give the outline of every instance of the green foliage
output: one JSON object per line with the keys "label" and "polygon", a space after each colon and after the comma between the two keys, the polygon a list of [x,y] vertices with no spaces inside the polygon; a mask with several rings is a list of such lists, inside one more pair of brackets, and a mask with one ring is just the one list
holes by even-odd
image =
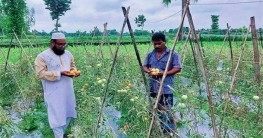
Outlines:
{"label": "green foliage", "polygon": [[[165,6],[169,6],[167,5],[171,4],[172,0],[162,0],[162,2]],[[191,0],[194,2],[198,2],[198,0]],[[182,3],[184,3],[185,0],[182,0]],[[183,6],[183,4],[181,5]],[[183,8],[184,7],[182,7],[182,8]]]}
{"label": "green foliage", "polygon": [[218,33],[219,29],[219,24],[218,23],[219,19],[219,15],[211,15],[212,23],[211,28],[213,33]]}
{"label": "green foliage", "polygon": [[110,35],[114,35],[117,36],[118,34],[117,30],[115,29],[111,30],[108,30],[108,34]]}
{"label": "green foliage", "polygon": [[25,0],[1,0],[2,4],[3,14],[5,18],[4,19],[4,23],[2,24],[8,33],[12,33],[13,31],[19,35],[21,34],[23,28],[24,29],[26,27],[25,18],[24,18],[26,14],[26,5]]}
{"label": "green foliage", "polygon": [[8,112],[1,107],[3,106],[0,106],[0,133],[1,137],[10,137],[14,134],[18,132],[19,132],[15,127],[15,126],[11,119],[8,115]]}
{"label": "green foliage", "polygon": [[56,20],[55,29],[57,32],[59,26],[60,28],[61,26],[58,22],[60,16],[64,15],[66,11],[70,10],[70,8],[71,0],[44,0],[46,7],[47,5],[46,9],[50,10],[50,13],[52,20]]}
{"label": "green foliage", "polygon": [[[249,62],[253,56],[252,42],[248,42],[242,59],[246,62],[241,62],[237,73],[237,77],[231,95],[231,101],[228,101],[225,97],[229,89],[231,81],[231,62],[229,59],[229,48],[225,44],[220,58],[224,61],[222,70],[216,70],[218,53],[221,49],[222,41],[217,42],[208,42],[204,43],[203,51],[206,57],[204,60],[206,68],[209,85],[213,93],[213,104],[217,126],[221,125],[221,121],[226,103],[228,104],[222,125],[222,135],[238,137],[262,137],[262,133],[258,133],[262,130],[262,98],[259,94],[259,100],[254,100],[252,97],[263,89],[257,86],[254,81],[254,71],[253,62]],[[132,45],[119,46],[120,47],[115,67],[109,83],[108,94],[105,100],[104,108],[113,107],[121,112],[121,116],[114,118],[118,125],[118,131],[128,137],[146,137],[151,120],[149,116],[150,106],[148,102],[148,98],[145,93],[145,88],[139,66]],[[115,50],[116,46],[102,46],[103,58],[98,51],[99,47],[95,46],[86,46],[66,47],[74,55],[76,64],[78,68],[82,72],[81,76],[77,78],[73,78],[77,104],[78,118],[72,122],[75,124],[70,129],[74,137],[92,137],[97,123],[99,110],[102,104],[110,69],[112,65],[112,58],[109,49]],[[174,113],[182,115],[176,118],[178,134],[187,133],[187,137],[213,137],[209,134],[203,134],[199,130],[208,130],[211,126],[210,117],[210,107],[204,86],[199,64],[197,71],[194,61],[190,45],[186,46],[184,54],[182,53],[183,47],[183,43],[179,42],[176,47],[177,51],[181,54],[183,66],[181,74],[176,75],[173,90],[175,99],[173,108]],[[48,124],[43,98],[41,103],[33,107],[26,113],[19,127],[23,132],[28,133],[32,132],[36,127],[46,137],[53,137],[52,132]],[[27,59],[19,58],[21,49],[16,48],[11,51],[15,51],[9,62],[15,62],[22,59],[22,63],[12,67],[15,71],[16,79],[20,82],[19,85],[24,93],[31,93],[30,90],[39,89],[40,86],[34,84],[31,80],[34,80],[34,74],[30,74],[31,68],[27,63],[33,59]],[[109,119],[103,109],[102,119],[99,128],[99,132],[97,137],[114,137],[113,128],[107,126],[103,122]],[[140,45],[137,46],[140,51],[141,60],[145,57],[147,52],[152,49],[152,45]],[[47,47],[39,47],[37,48],[23,48],[35,58],[34,52],[39,52]],[[233,45],[233,52],[237,57],[240,53],[241,49],[239,45]],[[11,130],[5,121],[4,123],[0,124],[0,128],[5,127],[9,130]],[[190,83],[183,83],[183,78],[189,79]],[[4,58],[0,57],[0,65],[4,64]],[[70,41],[77,41],[73,36]],[[116,40],[116,36],[112,36],[112,39]],[[187,95],[187,98],[182,98],[183,95]],[[0,108],[0,121],[2,116]],[[171,41],[166,45],[171,46]],[[234,60],[234,66],[238,62]],[[9,75],[11,81],[13,76]],[[15,55],[18,59],[14,59]],[[155,129],[152,133],[156,133]],[[10,93],[13,92],[10,88]],[[178,106],[183,104],[185,106]]]}
{"label": "green foliage", "polygon": [[134,19],[136,20],[134,20],[138,27],[142,27],[142,29],[143,31],[144,23],[146,20],[145,16],[143,14],[141,15],[137,15],[139,16]]}
{"label": "green foliage", "polygon": [[0,83],[1,88],[0,91],[0,106],[11,106],[14,100],[17,93],[18,88],[14,80],[13,81],[13,77],[10,71],[9,70],[7,71],[6,72],[1,74]]}
{"label": "green foliage", "polygon": [[166,6],[168,6],[171,2],[171,0],[163,0],[162,3]]}
{"label": "green foliage", "polygon": [[35,16],[34,18],[35,13],[35,9],[33,8],[30,9],[30,11],[27,7],[26,10],[26,14],[25,18],[26,22],[26,30],[30,30],[30,27],[34,25],[35,25]]}
{"label": "green foliage", "polygon": [[43,103],[45,101],[42,101],[42,103],[35,106],[30,110],[27,111],[22,117],[22,122],[21,120],[18,124],[19,129],[24,133],[29,134],[34,132],[35,131],[39,130],[44,137],[53,137],[54,134],[53,134],[52,130],[49,125],[48,120],[48,118],[46,108]]}

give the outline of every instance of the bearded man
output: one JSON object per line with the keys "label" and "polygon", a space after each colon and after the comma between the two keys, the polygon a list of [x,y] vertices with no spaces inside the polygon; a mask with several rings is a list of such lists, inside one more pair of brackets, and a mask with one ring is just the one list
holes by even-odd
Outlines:
{"label": "bearded man", "polygon": [[56,32],[52,34],[50,43],[50,47],[46,50],[40,53],[36,58],[34,63],[35,67],[35,71],[37,78],[41,79],[44,93],[44,99],[46,107],[47,107],[48,119],[49,124],[54,133],[55,138],[63,138],[64,133],[71,119],[77,117],[75,95],[73,87],[73,82],[72,77],[77,77],[80,75],[72,75],[69,70],[77,70],[75,64],[73,55],[69,51],[65,50],[67,44],[66,42],[66,38],[64,34],[59,32]]}

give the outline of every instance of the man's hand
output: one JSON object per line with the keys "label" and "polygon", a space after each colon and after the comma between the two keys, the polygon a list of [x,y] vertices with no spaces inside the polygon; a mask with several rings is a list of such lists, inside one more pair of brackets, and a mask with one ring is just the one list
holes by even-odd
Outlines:
{"label": "man's hand", "polygon": [[163,71],[160,71],[156,74],[157,73],[153,74],[149,74],[153,77],[159,77],[163,76],[164,71],[163,73]]}
{"label": "man's hand", "polygon": [[80,75],[80,73],[76,73],[74,77],[79,77]]}
{"label": "man's hand", "polygon": [[71,77],[71,78],[75,76],[75,75],[70,73],[70,71],[61,71],[61,75],[69,77]]}

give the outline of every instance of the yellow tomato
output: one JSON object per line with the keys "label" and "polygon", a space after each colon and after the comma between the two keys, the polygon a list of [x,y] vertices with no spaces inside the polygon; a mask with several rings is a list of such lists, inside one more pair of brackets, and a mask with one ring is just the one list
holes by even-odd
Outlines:
{"label": "yellow tomato", "polygon": [[157,68],[152,68],[151,71],[151,75],[158,75],[159,71],[159,69]]}
{"label": "yellow tomato", "polygon": [[71,75],[75,75],[75,74],[74,70],[71,70],[70,73]]}

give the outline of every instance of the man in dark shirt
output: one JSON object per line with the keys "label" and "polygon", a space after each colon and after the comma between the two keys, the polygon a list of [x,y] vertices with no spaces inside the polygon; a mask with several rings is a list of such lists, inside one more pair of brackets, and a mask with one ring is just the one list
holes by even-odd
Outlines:
{"label": "man in dark shirt", "polygon": [[[148,73],[150,77],[150,95],[153,99],[157,97],[161,79],[164,72],[169,55],[170,51],[170,49],[166,47],[166,41],[165,36],[163,33],[157,32],[158,33],[154,33],[152,37],[152,41],[154,45],[154,49],[152,52],[148,53],[145,59],[143,66],[144,71]],[[173,129],[174,131],[174,123],[172,118],[171,109],[172,105],[173,107],[173,91],[169,88],[172,88],[174,84],[174,78],[175,74],[181,71],[181,64],[179,55],[175,52],[173,52],[171,58],[168,68],[167,75],[164,81],[161,93],[160,101],[159,99],[158,104],[158,108],[159,112],[158,113],[160,117],[161,121],[161,126],[165,134],[168,133],[172,132]],[[159,73],[154,73],[153,74],[152,69],[158,69]]]}

